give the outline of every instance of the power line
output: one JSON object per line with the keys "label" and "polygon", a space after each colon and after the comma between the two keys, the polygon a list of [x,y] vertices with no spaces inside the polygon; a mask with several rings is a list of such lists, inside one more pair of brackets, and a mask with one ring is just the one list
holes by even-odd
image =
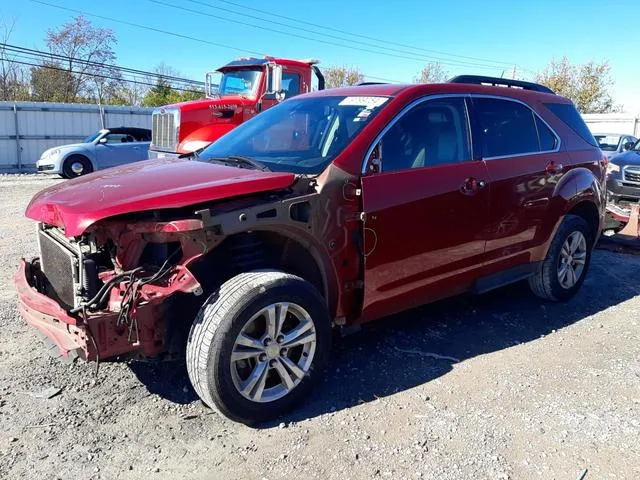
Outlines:
{"label": "power line", "polygon": [[[382,39],[348,31],[299,19],[249,6],[228,0],[212,0],[218,3],[222,3],[232,5],[244,9],[256,12],[302,24],[311,26],[372,41],[423,51],[424,52],[483,62],[488,62],[513,66],[514,62],[502,61],[470,56],[455,54],[447,52],[420,47],[391,41],[387,39]],[[214,8],[241,15],[247,14],[216,6]],[[522,69],[528,70],[521,66],[519,67]]]}
{"label": "power line", "polygon": [[14,53],[23,53],[37,57],[49,59],[56,59],[78,63],[89,66],[93,66],[99,68],[114,68],[122,72],[175,81],[181,83],[187,83],[199,86],[204,86],[204,82],[170,75],[163,74],[158,72],[151,72],[110,64],[77,58],[73,58],[58,54],[42,51],[5,43],[0,43],[0,51],[2,50]]}
{"label": "power line", "polygon": [[[254,24],[192,9],[182,6],[169,3],[159,0],[147,0],[153,3],[195,14],[238,24],[293,37],[313,41],[324,44],[331,45],[374,54],[422,62],[436,60],[440,63],[446,65],[471,67],[494,70],[500,70],[505,67],[475,63],[443,60],[436,57],[429,58],[416,56],[413,53],[386,47],[372,46],[375,48],[399,52],[404,54],[398,54],[364,48],[315,38],[290,32],[280,30],[261,25]],[[345,41],[349,41],[366,45],[372,45],[363,42],[359,42],[334,36],[333,37]],[[210,7],[212,6],[205,3],[189,0],[188,1]],[[317,34],[319,32],[311,32]],[[266,22],[275,23],[270,21]]]}
{"label": "power line", "polygon": [[70,12],[113,22],[135,27],[146,30],[164,34],[179,38],[195,41],[201,43],[228,49],[240,52],[253,54],[262,56],[266,56],[264,53],[252,50],[244,49],[239,48],[203,39],[182,34],[144,25],[117,19],[80,10],[69,8],[39,0],[30,0],[35,3]]}
{"label": "power line", "polygon": [[[56,70],[73,74],[83,74],[87,72],[80,72],[50,65],[44,65],[36,63],[26,62],[14,59],[17,57],[7,57],[7,61],[23,65],[30,66],[47,69]],[[154,87],[157,85],[151,83],[128,79],[120,79],[124,82],[148,86],[150,87]],[[94,77],[108,79],[116,79],[112,76],[104,75],[93,73],[89,76]],[[192,92],[196,90],[190,89],[175,87],[169,87],[175,90],[187,92]]]}
{"label": "power line", "polygon": [[[34,3],[48,6],[54,8],[78,14],[109,21],[159,33],[181,38],[232,50],[266,57],[267,55],[264,53],[246,49],[242,49],[210,41],[157,28],[126,21],[71,8],[65,7],[40,0],[30,0]],[[362,74],[366,77],[396,83],[404,83],[404,82],[396,80],[385,79],[368,75],[364,73]]]}
{"label": "power line", "polygon": [[[291,25],[284,23],[266,19],[261,17],[215,6],[207,2],[198,0],[186,0],[194,4],[225,11],[271,24],[283,26],[289,29],[293,28],[305,32],[326,37],[357,44],[407,55],[415,55],[409,59],[424,61],[436,61],[440,63],[456,66],[467,66],[494,69],[498,69],[505,68],[502,66],[486,65],[486,63],[472,63],[467,61],[453,60],[441,57],[425,56],[421,54],[384,46],[375,45],[370,42],[364,42],[326,33]],[[295,37],[347,48],[356,48],[348,45],[338,44],[320,39],[312,38],[278,30],[224,17],[182,7],[170,4],[157,0],[148,0],[154,3],[180,9],[194,13],[235,23]],[[510,61],[508,65],[514,65]],[[362,50],[364,51],[371,52],[371,50]],[[383,52],[372,52],[383,54]],[[399,58],[410,58],[405,56]]]}

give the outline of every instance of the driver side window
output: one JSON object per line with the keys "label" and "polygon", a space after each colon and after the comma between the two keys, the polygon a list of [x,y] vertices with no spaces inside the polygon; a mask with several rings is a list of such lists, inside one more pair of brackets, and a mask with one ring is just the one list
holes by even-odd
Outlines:
{"label": "driver side window", "polygon": [[115,133],[111,133],[106,135],[106,143],[110,144],[119,143],[124,143],[129,141],[128,138],[129,137],[127,134]]}
{"label": "driver side window", "polygon": [[455,163],[470,160],[469,135],[465,102],[463,98],[454,97],[428,100],[416,106],[402,116],[384,135],[381,140],[382,148],[382,172],[389,172]]}

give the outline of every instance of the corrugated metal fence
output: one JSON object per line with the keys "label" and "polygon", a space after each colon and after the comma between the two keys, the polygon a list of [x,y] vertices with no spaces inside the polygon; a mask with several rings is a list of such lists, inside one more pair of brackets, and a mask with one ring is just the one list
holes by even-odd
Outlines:
{"label": "corrugated metal fence", "polygon": [[640,137],[640,115],[624,113],[613,113],[609,114],[586,114],[582,116],[592,133],[606,133],[625,134],[632,135],[636,137]]}
{"label": "corrugated metal fence", "polygon": [[117,127],[121,126],[151,128],[151,118],[152,108],[120,106],[104,106],[88,104],[45,103],[39,102],[0,102],[0,171],[29,171],[35,169],[35,163],[44,150],[60,145],[80,142],[89,135],[102,128]]}

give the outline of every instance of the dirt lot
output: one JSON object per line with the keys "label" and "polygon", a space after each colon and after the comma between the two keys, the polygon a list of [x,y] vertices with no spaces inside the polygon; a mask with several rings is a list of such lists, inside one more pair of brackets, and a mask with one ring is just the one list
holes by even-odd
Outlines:
{"label": "dirt lot", "polygon": [[[202,406],[189,386],[183,364],[104,363],[95,377],[95,364],[65,365],[48,357],[36,334],[19,319],[11,278],[20,257],[36,255],[34,225],[22,216],[30,196],[54,181],[33,176],[0,176],[0,478],[103,479],[195,478],[256,479],[300,478],[345,479],[398,478],[454,479],[577,479],[587,470],[585,479],[640,479],[640,257],[596,250],[590,274],[580,294],[568,304],[541,304],[519,285],[480,297],[465,296],[442,302],[382,321],[356,335],[337,342],[326,380],[307,403],[279,423],[254,429],[229,422]],[[433,352],[461,359],[459,363],[429,358],[420,352]],[[50,387],[62,388],[60,394],[48,399],[33,396]]]}

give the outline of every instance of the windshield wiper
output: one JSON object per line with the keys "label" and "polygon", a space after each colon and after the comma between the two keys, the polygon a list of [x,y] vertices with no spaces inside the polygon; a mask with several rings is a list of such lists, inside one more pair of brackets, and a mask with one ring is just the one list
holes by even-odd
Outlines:
{"label": "windshield wiper", "polygon": [[261,163],[249,157],[238,155],[230,155],[225,157],[215,157],[207,159],[210,160],[226,163],[233,163],[239,165],[245,165],[261,171],[270,171],[268,167]]}
{"label": "windshield wiper", "polygon": [[193,156],[193,157],[197,158],[201,152],[205,150],[209,145],[200,148],[193,151],[178,155],[178,158],[185,158]]}

